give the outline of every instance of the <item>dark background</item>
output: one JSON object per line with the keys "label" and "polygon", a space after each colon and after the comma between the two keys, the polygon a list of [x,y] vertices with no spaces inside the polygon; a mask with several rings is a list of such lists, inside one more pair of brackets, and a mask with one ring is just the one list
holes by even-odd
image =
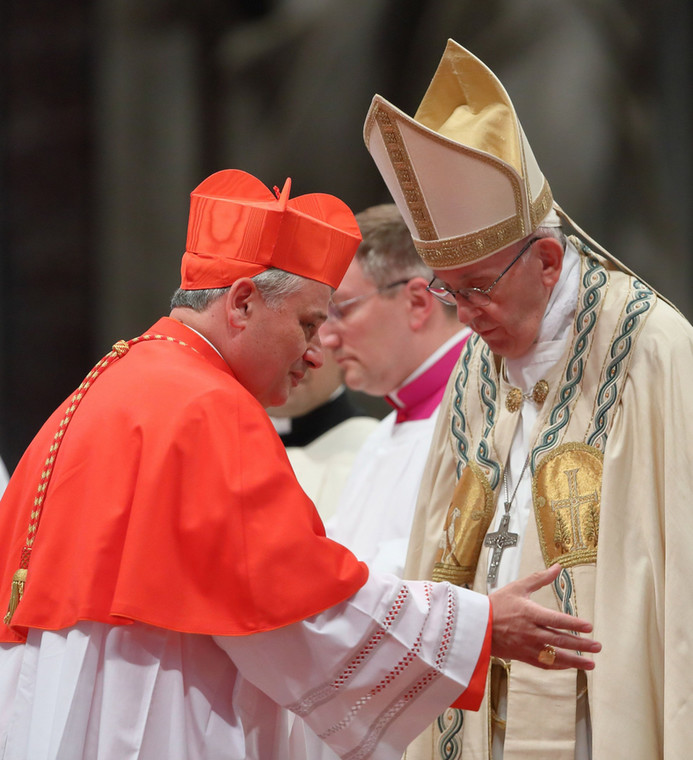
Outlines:
{"label": "dark background", "polygon": [[321,191],[340,195],[355,211],[390,199],[362,143],[362,122],[375,91],[412,115],[433,74],[449,36],[470,49],[498,74],[511,95],[530,143],[560,205],[593,236],[690,315],[693,311],[689,250],[691,202],[691,0],[417,0],[253,0],[229,2],[218,0],[64,0],[4,1],[0,7],[1,50],[0,79],[0,452],[10,470],[46,416],[71,392],[114,341],[141,333],[163,313],[178,282],[179,262],[185,241],[189,192],[207,175],[221,168],[242,168],[258,176],[270,187],[293,177],[293,194]]}

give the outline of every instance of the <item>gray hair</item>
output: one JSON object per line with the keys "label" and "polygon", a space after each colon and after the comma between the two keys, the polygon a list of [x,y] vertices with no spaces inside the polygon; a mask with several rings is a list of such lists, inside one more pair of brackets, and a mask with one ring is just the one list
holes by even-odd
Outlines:
{"label": "gray hair", "polygon": [[257,286],[266,303],[269,308],[273,309],[277,308],[286,297],[299,291],[306,282],[307,278],[275,268],[270,268],[255,276],[252,279]]}
{"label": "gray hair", "polygon": [[[430,281],[433,277],[433,272],[421,259],[416,250],[409,230],[395,204],[381,204],[369,208],[355,215],[363,238],[356,252],[355,256],[365,275],[371,278],[380,289],[396,280],[420,276]],[[385,291],[383,295],[396,295]]]}
{"label": "gray hair", "polygon": [[566,236],[561,226],[555,226],[539,226],[532,235],[527,238],[528,240],[532,237],[544,237],[557,239],[563,249],[565,251],[566,241]]}
{"label": "gray hair", "polygon": [[[257,287],[268,307],[274,310],[287,296],[299,291],[306,279],[298,275],[274,268],[270,268],[251,278]],[[179,288],[172,296],[170,305],[171,309],[179,307],[191,308],[195,311],[202,312],[212,303],[228,292],[230,287],[195,290],[186,290]]]}
{"label": "gray hair", "polygon": [[180,288],[176,290],[171,299],[170,308],[184,307],[192,309],[197,312],[202,312],[214,301],[219,298],[227,292],[229,288],[220,288],[196,290],[185,290]]}

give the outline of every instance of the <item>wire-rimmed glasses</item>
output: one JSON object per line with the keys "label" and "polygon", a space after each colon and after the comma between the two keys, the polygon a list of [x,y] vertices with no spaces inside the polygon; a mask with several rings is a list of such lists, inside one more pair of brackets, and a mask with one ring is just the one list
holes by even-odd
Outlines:
{"label": "wire-rimmed glasses", "polygon": [[427,290],[440,301],[446,305],[453,306],[457,305],[457,298],[459,297],[463,299],[472,306],[481,307],[487,306],[491,301],[490,293],[500,280],[529,248],[533,243],[541,238],[533,237],[525,244],[509,264],[487,288],[483,289],[475,287],[464,288],[457,290],[450,289],[443,283],[435,277],[431,281],[427,287]]}
{"label": "wire-rimmed glasses", "polygon": [[339,302],[329,301],[327,311],[328,319],[337,320],[343,319],[350,310],[352,306],[369,298],[376,294],[401,285],[407,284],[411,278],[396,281],[383,286],[361,295]]}

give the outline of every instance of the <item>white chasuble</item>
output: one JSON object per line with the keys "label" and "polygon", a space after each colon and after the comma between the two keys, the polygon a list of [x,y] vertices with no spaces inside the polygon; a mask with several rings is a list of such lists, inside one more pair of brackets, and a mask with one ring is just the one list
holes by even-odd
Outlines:
{"label": "white chasuble", "polygon": [[[684,461],[693,436],[693,405],[688,384],[693,381],[693,328],[645,285],[583,248],[579,290],[565,352],[545,374],[550,388],[529,437],[521,430],[520,415],[505,408],[511,384],[497,372],[495,359],[481,339],[471,339],[451,379],[441,411],[415,515],[405,576],[442,578],[486,592],[491,548],[483,545],[487,532],[496,530],[505,499],[504,468],[511,461],[511,494],[526,452],[508,458],[518,439],[531,440],[525,477],[531,490],[530,513],[508,581],[559,561],[564,567],[555,584],[532,595],[536,602],[594,621],[594,636],[605,645],[594,670],[586,676],[575,671],[546,671],[516,662],[495,665],[490,672],[486,699],[478,714],[448,711],[406,750],[407,760],[472,760],[541,758],[556,760],[679,757],[693,738],[693,707],[682,679],[680,655],[692,645],[692,613],[669,600],[686,586],[685,573],[691,571],[689,520],[684,518],[693,490],[692,468]],[[682,712],[664,710],[665,696]],[[512,550],[506,549],[500,563],[501,574],[507,559]]]}

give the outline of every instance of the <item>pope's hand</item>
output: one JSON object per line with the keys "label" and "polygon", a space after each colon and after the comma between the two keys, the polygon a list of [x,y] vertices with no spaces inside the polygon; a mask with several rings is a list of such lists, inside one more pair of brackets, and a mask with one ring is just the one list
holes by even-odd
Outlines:
{"label": "pope's hand", "polygon": [[589,638],[585,638],[578,635],[591,633],[592,626],[588,621],[553,610],[548,609],[530,600],[531,593],[553,582],[561,570],[561,566],[557,564],[546,570],[538,572],[509,584],[489,595],[493,612],[492,655],[507,660],[520,660],[538,667],[550,669],[565,669],[573,667],[588,670],[594,668],[594,662],[583,654],[600,652],[601,644]]}

